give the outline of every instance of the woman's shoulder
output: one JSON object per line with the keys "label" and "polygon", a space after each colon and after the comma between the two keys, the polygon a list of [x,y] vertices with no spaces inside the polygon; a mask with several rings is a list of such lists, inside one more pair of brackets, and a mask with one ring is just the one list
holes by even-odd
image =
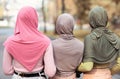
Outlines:
{"label": "woman's shoulder", "polygon": [[13,36],[9,36],[9,38],[8,36],[5,42],[10,41],[12,40]]}
{"label": "woman's shoulder", "polygon": [[87,35],[86,35],[84,39],[95,39],[95,35],[91,33]]}
{"label": "woman's shoulder", "polygon": [[82,44],[84,42],[80,40],[81,39],[75,38],[74,37],[74,41],[75,41]]}

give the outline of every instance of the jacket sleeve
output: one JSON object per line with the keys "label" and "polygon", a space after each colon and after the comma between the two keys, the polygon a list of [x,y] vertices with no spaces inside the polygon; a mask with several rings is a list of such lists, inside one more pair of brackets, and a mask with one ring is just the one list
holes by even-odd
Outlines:
{"label": "jacket sleeve", "polygon": [[82,62],[78,67],[78,71],[85,72],[91,71],[93,67],[94,63],[92,62]]}
{"label": "jacket sleeve", "polygon": [[49,77],[53,77],[55,75],[56,71],[56,67],[54,61],[54,60],[53,56],[54,58],[53,53],[53,49],[51,44],[50,44],[47,49],[44,57],[44,61],[45,69],[44,68],[45,74]]}

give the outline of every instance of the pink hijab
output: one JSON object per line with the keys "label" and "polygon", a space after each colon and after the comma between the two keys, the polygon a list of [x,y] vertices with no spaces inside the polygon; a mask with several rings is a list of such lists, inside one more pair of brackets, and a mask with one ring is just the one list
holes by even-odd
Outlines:
{"label": "pink hijab", "polygon": [[25,7],[21,9],[18,14],[16,24],[14,35],[10,37],[6,40],[4,44],[6,49],[13,57],[13,58],[23,65],[28,71],[32,71],[33,69],[34,68],[41,57],[45,53],[46,49],[50,43],[49,37],[48,39],[44,34],[43,34],[37,30],[38,24],[38,18],[37,13],[35,9],[31,7]]}

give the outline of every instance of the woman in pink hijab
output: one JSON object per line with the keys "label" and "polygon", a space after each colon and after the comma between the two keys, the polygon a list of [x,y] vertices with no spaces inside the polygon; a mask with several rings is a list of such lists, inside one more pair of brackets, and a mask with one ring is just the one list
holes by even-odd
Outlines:
{"label": "woman in pink hijab", "polygon": [[[31,7],[25,7],[21,9],[18,14],[15,28],[14,35],[10,37],[5,41],[4,46],[5,46],[3,58],[3,70],[6,75],[13,75],[12,78],[13,79],[40,79],[45,79],[46,76],[44,75],[46,74],[48,77],[52,77],[55,73],[56,72],[56,68],[54,63],[53,54],[52,46],[49,38],[47,37],[43,34],[37,30],[38,24],[38,18],[37,13],[35,9]],[[45,72],[45,74],[43,73]]]}

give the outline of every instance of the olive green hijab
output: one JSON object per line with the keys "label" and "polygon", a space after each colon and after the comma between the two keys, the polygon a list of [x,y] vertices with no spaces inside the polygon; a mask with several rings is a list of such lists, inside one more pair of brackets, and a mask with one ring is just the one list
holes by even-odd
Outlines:
{"label": "olive green hijab", "polygon": [[101,64],[104,63],[109,63],[115,60],[119,54],[120,46],[120,40],[118,36],[106,28],[107,22],[108,22],[108,18],[107,13],[104,8],[100,7],[99,8],[98,6],[94,8],[90,11],[89,16],[89,23],[92,28],[92,32],[88,35],[85,38],[85,42],[84,40],[85,45],[84,52],[84,57],[83,61],[90,61]]}
{"label": "olive green hijab", "polygon": [[89,14],[89,23],[92,28],[103,27],[105,27],[106,26],[108,21],[108,17],[106,12],[104,8],[100,7],[96,7],[92,9]]}

